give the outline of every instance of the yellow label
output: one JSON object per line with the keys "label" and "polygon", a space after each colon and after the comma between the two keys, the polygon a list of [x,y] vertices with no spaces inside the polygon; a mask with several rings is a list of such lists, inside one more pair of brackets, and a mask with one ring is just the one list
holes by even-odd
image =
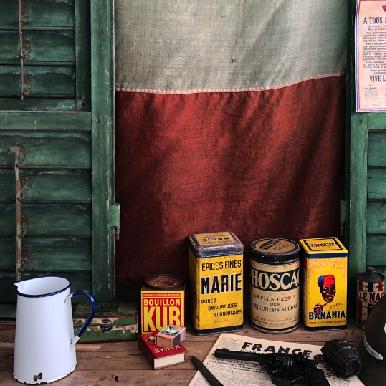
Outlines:
{"label": "yellow label", "polygon": [[307,327],[337,327],[346,325],[347,305],[347,257],[332,257],[318,258],[313,257],[305,259],[304,272],[304,322]]}
{"label": "yellow label", "polygon": [[147,290],[141,289],[141,329],[142,333],[155,331],[159,331],[164,327],[168,325],[184,326],[185,321],[184,318],[184,291],[174,290],[153,290],[151,289]]}
{"label": "yellow label", "polygon": [[207,233],[195,234],[195,237],[199,246],[200,247],[204,247],[221,245],[234,244],[235,240],[231,233],[227,232],[222,232],[218,233]]}
{"label": "yellow label", "polygon": [[234,255],[205,258],[197,258],[192,251],[190,251],[189,262],[189,274],[192,287],[193,307],[193,325],[198,330],[207,330],[228,327],[239,326],[243,324],[243,255]]}
{"label": "yellow label", "polygon": [[319,238],[303,239],[299,241],[304,250],[306,254],[319,254],[326,253],[331,254],[347,254],[348,252],[347,250],[338,238],[332,237],[328,238]]}

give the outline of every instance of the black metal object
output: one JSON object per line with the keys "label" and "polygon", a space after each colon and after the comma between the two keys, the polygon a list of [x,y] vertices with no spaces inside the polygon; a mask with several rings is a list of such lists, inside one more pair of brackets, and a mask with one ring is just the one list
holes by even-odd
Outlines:
{"label": "black metal object", "polygon": [[326,363],[330,366],[332,370],[336,375],[344,378],[359,374],[361,367],[361,362],[359,354],[357,348],[347,341],[335,339],[327,342],[322,348],[323,357]]}
{"label": "black metal object", "polygon": [[270,374],[272,383],[279,386],[303,385],[324,386],[328,386],[329,383],[324,374],[323,370],[316,368],[317,361],[308,359],[300,353],[296,354],[261,354],[239,351],[233,351],[226,349],[216,349],[214,353],[215,357],[223,359],[232,359],[248,361],[253,361],[262,364]]}
{"label": "black metal object", "polygon": [[223,385],[209,370],[197,357],[193,356],[192,356],[191,360],[197,370],[199,370],[209,384],[211,386],[223,386]]}

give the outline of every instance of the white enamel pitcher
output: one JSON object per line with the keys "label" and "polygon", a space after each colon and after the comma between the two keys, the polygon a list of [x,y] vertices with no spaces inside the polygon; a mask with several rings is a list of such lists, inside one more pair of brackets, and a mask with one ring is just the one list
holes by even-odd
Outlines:
{"label": "white enamel pitcher", "polygon": [[[41,277],[15,283],[17,294],[16,327],[14,354],[14,378],[20,382],[30,384],[53,382],[62,378],[74,371],[77,363],[75,345],[90,323],[96,311],[96,305],[94,297],[90,294],[81,290],[70,293],[70,283],[67,279],[60,277]],[[92,310],[88,318],[77,334],[74,335],[71,298],[76,295],[83,295],[91,302]]]}

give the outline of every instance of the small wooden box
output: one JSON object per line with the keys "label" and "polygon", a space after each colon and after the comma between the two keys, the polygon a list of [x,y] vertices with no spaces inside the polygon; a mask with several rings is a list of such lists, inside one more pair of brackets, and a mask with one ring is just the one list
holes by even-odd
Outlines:
{"label": "small wooden box", "polygon": [[186,331],[185,327],[182,327],[170,325],[161,330],[160,332],[156,334],[155,339],[156,337],[156,345],[157,345],[166,349],[170,349],[180,344],[186,337]]}

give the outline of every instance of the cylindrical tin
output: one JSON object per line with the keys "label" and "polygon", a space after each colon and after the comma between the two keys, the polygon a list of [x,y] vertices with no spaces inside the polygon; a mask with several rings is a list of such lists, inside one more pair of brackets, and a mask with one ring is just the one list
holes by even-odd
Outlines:
{"label": "cylindrical tin", "polygon": [[140,292],[141,328],[141,333],[145,333],[159,331],[168,325],[185,326],[185,289],[182,280],[174,276],[167,274],[161,274],[147,277],[145,281],[145,286],[142,287]]}
{"label": "cylindrical tin", "polygon": [[384,277],[382,274],[376,273],[373,267],[367,267],[366,272],[358,275],[357,280],[357,323],[358,327],[364,330],[367,328],[367,323],[369,315],[371,311],[374,306],[384,295]]}
{"label": "cylindrical tin", "polygon": [[297,328],[300,318],[300,247],[296,242],[285,239],[275,239],[265,238],[252,242],[251,248],[251,323],[254,328],[260,331],[270,333],[280,333],[292,331]]}
{"label": "cylindrical tin", "polygon": [[168,274],[160,274],[158,275],[152,275],[145,278],[145,283],[148,287],[166,290],[170,289],[171,290],[181,287],[183,285],[183,281],[175,276]]}

